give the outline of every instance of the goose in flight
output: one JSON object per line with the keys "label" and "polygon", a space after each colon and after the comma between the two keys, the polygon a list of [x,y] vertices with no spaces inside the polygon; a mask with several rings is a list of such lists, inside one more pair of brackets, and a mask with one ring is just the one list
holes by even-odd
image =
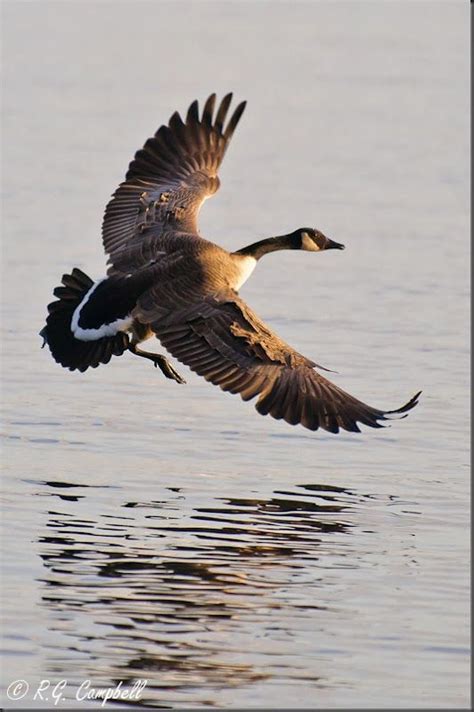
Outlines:
{"label": "goose in flight", "polygon": [[200,114],[197,100],[191,104],[184,121],[177,111],[135,155],[124,178],[106,208],[102,228],[103,246],[110,259],[106,277],[94,282],[77,267],[62,277],[62,285],[53,290],[56,300],[49,304],[46,325],[40,333],[56,361],[71,370],[86,371],[128,351],[154,362],[169,379],[185,382],[165,355],[143,351],[138,345],[153,334],[173,356],[212,383],[247,400],[257,397],[256,411],[314,430],[321,428],[336,434],[340,429],[360,432],[358,423],[376,428],[392,417],[404,417],[417,403],[419,392],[399,409],[386,411],[371,407],[334,385],[315,369],[317,364],[288,345],[258,317],[239,296],[239,290],[264,255],[279,250],[292,249],[313,252],[345,248],[316,229],[304,227],[284,235],[261,240],[232,253],[200,236],[197,221],[201,204],[219,189],[218,169],[247,102],[239,103],[227,121],[232,94],[226,94],[216,109],[216,96],[212,93]]}

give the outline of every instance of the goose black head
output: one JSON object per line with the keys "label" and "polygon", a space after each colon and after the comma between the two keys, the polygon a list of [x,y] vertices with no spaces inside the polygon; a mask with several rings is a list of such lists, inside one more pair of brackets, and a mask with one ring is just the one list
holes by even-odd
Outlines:
{"label": "goose black head", "polygon": [[316,229],[306,227],[296,230],[294,234],[295,238],[295,248],[307,251],[318,251],[332,249],[344,249],[344,245],[334,241],[324,235],[323,233]]}

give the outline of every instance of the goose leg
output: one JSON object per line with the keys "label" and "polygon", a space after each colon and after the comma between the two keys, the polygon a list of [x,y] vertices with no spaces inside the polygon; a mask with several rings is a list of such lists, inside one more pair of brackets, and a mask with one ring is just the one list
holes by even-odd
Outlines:
{"label": "goose leg", "polygon": [[165,356],[163,355],[145,351],[138,349],[136,345],[132,342],[128,347],[131,352],[136,355],[153,361],[155,367],[159,367],[162,372],[166,377],[174,380],[178,383],[182,384],[187,383],[180,375]]}

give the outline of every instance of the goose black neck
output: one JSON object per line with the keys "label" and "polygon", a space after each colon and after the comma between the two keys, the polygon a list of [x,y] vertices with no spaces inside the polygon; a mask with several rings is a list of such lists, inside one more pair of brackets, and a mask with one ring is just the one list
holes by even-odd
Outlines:
{"label": "goose black neck", "polygon": [[291,233],[285,235],[272,237],[253,243],[235,252],[234,254],[253,257],[254,259],[258,260],[263,256],[269,253],[286,249],[300,249],[301,245],[301,239],[298,233]]}

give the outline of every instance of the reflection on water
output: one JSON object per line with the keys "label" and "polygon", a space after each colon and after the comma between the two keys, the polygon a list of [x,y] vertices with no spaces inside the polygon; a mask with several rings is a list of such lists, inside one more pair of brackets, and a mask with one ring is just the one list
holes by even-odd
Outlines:
{"label": "reflection on water", "polygon": [[[91,495],[90,488],[65,482],[44,482],[44,493],[59,501],[48,509],[46,530],[39,539],[40,554],[47,572],[41,582],[41,601],[49,609],[50,633],[66,635],[69,641],[47,646],[48,674],[71,678],[71,670],[76,673],[76,683],[90,676],[96,681],[149,679],[141,704],[156,705],[189,701],[206,704],[208,688],[244,685],[275,675],[306,679],[316,686],[326,684],[312,663],[296,657],[290,670],[288,663],[288,644],[306,618],[329,610],[316,594],[309,603],[307,591],[329,583],[324,570],[341,567],[356,567],[349,540],[356,521],[355,512],[369,498],[340,487],[307,484],[276,493],[268,499],[236,498],[215,499],[214,505],[187,509],[186,496],[179,488],[169,488],[169,499],[124,502],[122,515],[85,516],[74,510],[62,511],[60,501],[74,502]],[[279,608],[278,630],[267,629],[273,619],[267,612]],[[312,577],[308,574],[307,561],[316,562]],[[286,643],[279,651],[278,641]]]}

